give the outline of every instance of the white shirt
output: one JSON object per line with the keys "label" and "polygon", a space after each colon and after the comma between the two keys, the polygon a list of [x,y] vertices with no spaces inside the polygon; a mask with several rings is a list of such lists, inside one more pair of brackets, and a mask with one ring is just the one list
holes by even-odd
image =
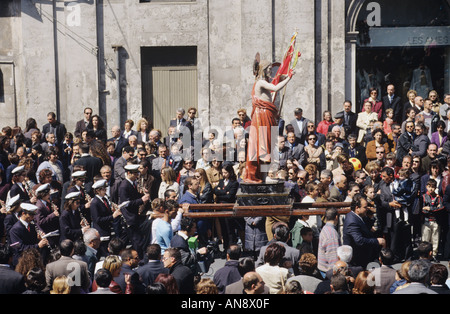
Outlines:
{"label": "white shirt", "polygon": [[297,124],[300,132],[301,134],[303,130],[303,120],[301,119],[302,120],[297,120]]}

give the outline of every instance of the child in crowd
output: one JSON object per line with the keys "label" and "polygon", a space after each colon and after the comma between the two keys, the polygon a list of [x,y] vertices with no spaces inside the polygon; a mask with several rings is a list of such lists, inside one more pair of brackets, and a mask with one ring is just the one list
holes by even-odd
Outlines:
{"label": "child in crowd", "polygon": [[433,178],[427,181],[426,189],[427,191],[423,196],[423,203],[422,212],[423,216],[422,233],[422,241],[430,242],[433,246],[433,258],[436,258],[438,252],[438,248],[440,239],[440,234],[441,228],[439,222],[439,216],[443,209],[446,209],[443,205],[443,201],[442,197],[436,193],[437,182]]}
{"label": "child in crowd", "polygon": [[394,116],[394,112],[392,108],[388,108],[386,111],[386,118],[383,124],[383,128],[386,135],[389,135],[392,131],[392,125],[394,122],[393,118]]}
{"label": "child in crowd", "polygon": [[413,192],[415,189],[415,182],[409,178],[410,176],[410,170],[406,169],[400,169],[398,172],[398,178],[394,182],[394,188],[392,194],[394,195],[394,199],[403,206],[399,209],[395,209],[395,215],[397,219],[400,219],[403,213],[403,220],[409,224],[409,215],[408,208],[412,203],[415,196]]}
{"label": "child in crowd", "polygon": [[386,162],[385,166],[391,168],[393,171],[394,169],[394,175],[397,180],[398,178],[398,170],[402,167],[400,167],[396,165],[397,163],[396,154],[392,152],[390,152],[386,154]]}
{"label": "child in crowd", "polygon": [[371,231],[375,233],[376,232],[378,231],[378,221],[375,204],[374,200],[375,194],[375,190],[374,186],[366,185],[363,190],[363,193],[366,197],[367,203],[368,201],[369,210],[368,210],[366,215],[370,226],[371,226]]}

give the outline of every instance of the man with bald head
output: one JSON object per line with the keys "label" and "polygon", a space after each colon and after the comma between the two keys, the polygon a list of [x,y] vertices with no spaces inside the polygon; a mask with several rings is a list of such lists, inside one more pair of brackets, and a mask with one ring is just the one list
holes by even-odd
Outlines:
{"label": "man with bald head", "polygon": [[243,278],[244,294],[263,294],[264,290],[265,284],[261,276],[256,272],[249,272],[245,274]]}
{"label": "man with bald head", "polygon": [[157,146],[162,143],[161,140],[161,135],[160,131],[154,129],[150,131],[149,136],[149,142],[154,142]]}
{"label": "man with bald head", "polygon": [[387,95],[382,98],[383,108],[383,119],[387,118],[385,113],[387,109],[393,109],[394,111],[394,116],[393,120],[397,123],[399,124],[403,121],[402,118],[402,110],[401,97],[395,94],[395,85],[391,84],[387,86]]}
{"label": "man with bald head", "polygon": [[120,158],[122,153],[122,149],[127,145],[127,139],[126,139],[122,136],[120,127],[116,125],[117,126],[113,126],[111,130],[112,138],[108,139],[108,142],[114,142],[115,146],[114,155],[115,156],[113,157]]}
{"label": "man with bald head", "polygon": [[424,100],[422,96],[418,96],[414,98],[414,105],[413,107],[416,112],[416,115],[423,111],[424,104]]}
{"label": "man with bald head", "polygon": [[353,284],[355,280],[356,275],[353,275],[349,270],[348,263],[342,260],[338,260],[333,266],[327,273],[323,281],[318,284],[316,290],[312,292],[315,294],[323,294],[328,293],[332,291],[331,286],[331,280],[333,276],[340,275],[344,275],[348,284]]}

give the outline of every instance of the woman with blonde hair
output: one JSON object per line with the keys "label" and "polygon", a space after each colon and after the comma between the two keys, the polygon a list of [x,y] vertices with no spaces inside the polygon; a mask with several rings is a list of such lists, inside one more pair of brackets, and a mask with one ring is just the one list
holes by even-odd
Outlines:
{"label": "woman with blonde hair", "polygon": [[218,294],[218,289],[215,283],[214,282],[211,278],[202,278],[196,286],[196,294]]}
{"label": "woman with blonde hair", "polygon": [[[126,288],[124,292],[118,283],[114,281],[114,278],[119,276],[122,268],[122,261],[120,257],[116,255],[110,255],[105,258],[103,263],[102,268],[107,269],[111,274],[113,278],[109,286],[110,291],[119,294],[132,294],[134,290],[134,286],[131,283],[131,274],[125,274],[125,278]],[[92,286],[92,290],[93,292],[97,290],[97,284],[94,279]]]}
{"label": "woman with blonde hair", "polygon": [[70,294],[71,290],[71,285],[70,287],[69,281],[67,277],[63,275],[64,276],[59,276],[55,278],[53,282],[52,289],[50,292],[50,294]]}
{"label": "woman with blonde hair", "polygon": [[214,198],[213,200],[214,195],[212,187],[208,180],[208,178],[206,172],[203,168],[195,169],[194,176],[199,182],[200,187],[199,192],[199,197],[200,203],[204,204],[205,203],[214,203]]}
{"label": "woman with blonde hair", "polygon": [[138,142],[142,142],[145,143],[149,141],[149,135],[150,131],[148,119],[142,118],[138,121],[136,129],[137,129],[138,134],[137,135]]}
{"label": "woman with blonde hair", "polygon": [[177,177],[176,173],[174,169],[170,167],[166,167],[161,170],[161,177],[162,181],[159,188],[158,193],[158,197],[164,199],[164,193],[168,190],[174,190],[176,193],[178,197],[179,195],[179,189],[180,191],[179,183],[176,181]]}

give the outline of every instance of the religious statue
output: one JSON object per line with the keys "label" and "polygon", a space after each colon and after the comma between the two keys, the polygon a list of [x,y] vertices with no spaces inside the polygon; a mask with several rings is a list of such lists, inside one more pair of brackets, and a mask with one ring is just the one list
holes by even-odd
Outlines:
{"label": "religious statue", "polygon": [[255,81],[252,92],[252,102],[253,110],[251,116],[252,123],[250,127],[246,167],[243,179],[245,183],[255,184],[262,183],[261,166],[262,163],[270,163],[271,159],[271,127],[278,126],[279,114],[279,110],[274,102],[276,94],[284,88],[289,82],[294,74],[292,69],[288,71],[288,75],[284,75],[279,78],[276,85],[271,77],[272,67],[272,63],[265,60],[261,61],[258,53],[254,63],[254,69]]}

